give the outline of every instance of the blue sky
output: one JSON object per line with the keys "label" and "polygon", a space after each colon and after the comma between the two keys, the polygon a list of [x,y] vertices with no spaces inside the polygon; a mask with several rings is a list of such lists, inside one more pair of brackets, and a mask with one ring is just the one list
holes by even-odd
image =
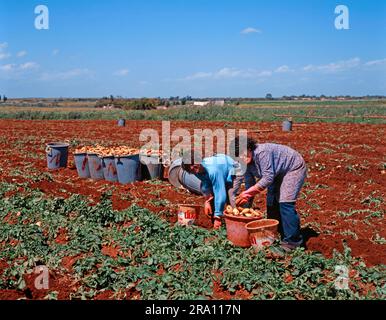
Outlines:
{"label": "blue sky", "polygon": [[[0,0],[0,93],[12,97],[97,97],[113,94],[127,97],[191,95],[195,97],[258,97],[270,92],[275,96],[308,94],[347,95],[386,94],[386,1],[344,0],[340,1],[320,0],[218,0],[81,0],[48,0],[44,1],[18,0]],[[336,30],[334,8],[341,3],[349,8],[349,30]],[[33,10],[39,5],[46,5],[49,10],[49,30],[37,30],[34,25],[36,15]]]}

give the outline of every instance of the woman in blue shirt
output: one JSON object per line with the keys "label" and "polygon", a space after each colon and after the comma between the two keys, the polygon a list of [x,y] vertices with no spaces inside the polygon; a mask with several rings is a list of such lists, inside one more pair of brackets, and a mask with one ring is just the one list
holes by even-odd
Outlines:
{"label": "woman in blue shirt", "polygon": [[[195,162],[194,159],[200,159],[195,151],[195,157],[192,150],[190,155],[183,157],[182,168],[186,171],[195,175],[201,180],[201,190],[206,199],[204,209],[204,213],[208,216],[213,216],[214,222],[214,228],[217,229],[221,226],[221,219],[226,204],[230,203],[234,208],[235,204],[235,199],[238,188],[234,188],[234,182],[238,181],[235,176],[237,164],[231,157],[223,154],[219,154],[205,158],[200,161]],[[214,203],[214,211],[211,204],[212,200]]]}

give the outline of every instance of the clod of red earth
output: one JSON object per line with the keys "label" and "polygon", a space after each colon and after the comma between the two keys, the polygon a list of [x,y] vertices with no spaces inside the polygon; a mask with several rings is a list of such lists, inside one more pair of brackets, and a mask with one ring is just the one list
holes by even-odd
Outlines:
{"label": "clod of red earth", "polygon": [[178,272],[182,271],[183,268],[181,264],[175,264],[175,265],[171,267],[171,270],[174,272]]}
{"label": "clod of red earth", "polygon": [[249,300],[252,296],[252,294],[247,291],[243,289],[239,289],[232,293],[227,290],[224,290],[219,283],[220,282],[214,281],[213,286],[213,293],[211,297],[212,299],[217,300],[230,300],[234,299]]}
{"label": "clod of red earth", "polygon": [[290,274],[288,273],[284,275],[284,281],[285,283],[289,283],[293,281],[293,276]]}
{"label": "clod of red earth", "polygon": [[249,300],[253,295],[244,289],[242,288],[237,289],[236,291],[232,293],[222,287],[220,281],[221,283],[221,278],[223,274],[221,270],[216,270],[212,272],[214,276],[213,285],[213,292],[210,298],[212,299],[219,300],[227,300],[236,299]]}
{"label": "clod of red earth", "polygon": [[351,284],[349,281],[349,287],[351,290],[355,290],[359,293],[365,296],[366,295],[372,292],[374,292],[375,288],[375,286],[371,283],[365,283],[360,280],[355,283],[359,286],[359,290],[354,287],[354,284],[351,280]]}
{"label": "clod of red earth", "polygon": [[55,242],[58,244],[63,244],[63,245],[68,243],[69,238],[67,234],[67,229],[65,228],[59,228],[58,233],[55,239]]}
{"label": "clod of red earth", "polygon": [[11,239],[9,242],[9,244],[13,247],[19,244],[20,242],[20,241],[15,239]]}
{"label": "clod of red earth", "polygon": [[[372,266],[382,264],[384,264],[386,260],[386,253],[384,249],[384,245],[380,244],[373,244],[370,240],[364,239],[352,240],[354,239],[347,239],[347,245],[352,249],[352,255],[356,257],[361,257],[365,261],[367,266]],[[343,250],[343,245],[340,237],[332,235],[333,236],[324,236],[310,239],[307,244],[308,250],[322,252],[326,257],[331,258],[333,254],[333,250],[335,249],[342,252]]]}
{"label": "clod of red earth", "polygon": [[[379,218],[367,219],[369,224],[361,223],[350,225],[350,230],[358,234],[358,240],[353,240],[350,235],[342,235],[337,231],[347,229],[348,219],[336,216],[337,211],[362,210],[366,209],[381,210],[384,203],[378,209],[374,203],[361,203],[362,199],[377,191],[377,197],[385,199],[386,191],[383,169],[378,166],[385,161],[382,157],[386,153],[386,146],[383,142],[386,124],[370,125],[366,124],[310,123],[294,128],[290,135],[281,131],[275,123],[235,122],[233,126],[237,129],[249,129],[251,138],[256,138],[260,143],[269,142],[281,143],[292,147],[301,153],[311,169],[307,180],[308,186],[303,187],[303,191],[315,190],[311,194],[307,194],[297,202],[298,211],[308,214],[301,216],[302,224],[313,222],[318,224],[319,236],[307,239],[306,245],[309,250],[319,251],[326,255],[330,255],[333,249],[342,250],[342,240],[346,240],[352,250],[352,255],[363,257],[368,264],[386,264],[386,259],[380,245],[371,241],[377,233],[384,239],[385,219]],[[5,138],[0,141],[0,148],[5,154],[0,159],[0,181],[6,181],[10,183],[28,183],[30,187],[39,189],[49,196],[68,198],[72,194],[80,194],[97,204],[105,187],[114,188],[112,198],[114,208],[122,210],[135,203],[142,207],[149,209],[172,224],[177,221],[175,205],[179,203],[204,204],[204,199],[181,190],[177,190],[166,183],[158,184],[138,182],[125,186],[118,184],[79,178],[73,167],[49,172],[51,179],[33,180],[22,171],[29,169],[28,174],[44,174],[48,173],[43,144],[53,141],[82,139],[82,144],[107,143],[114,145],[126,145],[130,140],[130,146],[137,148],[142,146],[138,136],[145,127],[161,131],[162,121],[127,121],[127,126],[119,130],[115,130],[115,121],[82,121],[80,126],[77,120],[53,121],[0,120],[0,134]],[[180,128],[186,128],[193,136],[193,130],[199,128],[223,129],[225,122],[215,121],[172,121],[171,131]],[[197,226],[212,229],[212,222],[201,214],[196,222]],[[255,198],[256,205],[261,208],[265,208],[265,196]],[[156,205],[159,199],[169,201],[167,206]],[[356,216],[357,221],[365,221],[366,214]],[[256,129],[269,130],[262,135],[255,133]],[[75,161],[70,147],[69,162]],[[29,154],[38,154],[39,157],[25,157]],[[21,170],[23,174],[14,174],[15,169]],[[327,189],[314,187],[324,185]],[[21,137],[27,137],[29,141],[24,141]],[[19,186],[22,193],[25,186]],[[324,165],[316,167],[316,163]],[[18,149],[14,148],[17,141]],[[358,166],[348,167],[349,164]]]}
{"label": "clod of red earth", "polygon": [[162,265],[163,264],[159,265],[159,267],[156,273],[158,275],[163,275],[165,272],[164,266]]}
{"label": "clod of red earth", "polygon": [[72,272],[73,270],[73,266],[78,260],[82,258],[83,254],[78,254],[78,255],[66,257],[63,257],[61,263],[64,268],[69,272]]}
{"label": "clod of red earth", "polygon": [[132,250],[130,249],[128,250],[124,250],[126,251],[120,250],[118,253],[119,256],[123,258],[130,258],[131,260],[132,256]]}
{"label": "clod of red earth", "polygon": [[18,220],[17,218],[17,214],[13,213],[14,212],[10,212],[4,217],[3,222],[4,222],[8,224],[12,224],[10,225],[16,224]]}
{"label": "clod of red earth", "polygon": [[0,289],[0,294],[1,300],[16,300],[23,299],[25,298],[25,294],[22,291],[10,289]]}
{"label": "clod of red earth", "polygon": [[[8,262],[2,259],[0,259],[0,276],[1,276],[4,270],[9,266]],[[6,242],[0,244],[1,246],[2,247],[5,243]]]}
{"label": "clod of red earth", "polygon": [[114,300],[114,291],[110,290],[107,290],[100,292],[95,295],[93,299],[96,300]]}
{"label": "clod of red earth", "polygon": [[101,251],[103,255],[109,256],[113,258],[117,258],[118,254],[119,254],[120,250],[119,246],[108,246],[104,245],[103,247],[102,245],[102,249]]}

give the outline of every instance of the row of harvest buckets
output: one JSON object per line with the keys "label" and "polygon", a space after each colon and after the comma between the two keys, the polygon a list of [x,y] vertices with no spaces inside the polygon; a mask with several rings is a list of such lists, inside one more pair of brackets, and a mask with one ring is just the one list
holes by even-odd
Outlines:
{"label": "row of harvest buckets", "polygon": [[[133,155],[109,156],[99,156],[97,153],[83,152],[74,153],[75,163],[79,177],[84,178],[90,178],[94,180],[106,179],[108,181],[114,182],[119,181],[122,185],[142,179],[154,179],[162,177],[164,168],[159,159],[151,155],[141,155],[137,154]],[[185,171],[181,168],[182,159],[178,158],[172,162],[168,169],[167,174],[169,182],[178,189],[182,186],[191,192],[197,194],[201,194],[201,182],[196,176]],[[48,169],[53,170],[68,166],[67,165],[69,144],[61,142],[48,143],[46,149]]]}
{"label": "row of harvest buckets", "polygon": [[[94,180],[99,180],[104,179],[111,182],[118,182],[125,184],[133,182],[142,179],[151,179],[162,178],[163,170],[163,166],[160,161],[158,155],[149,155],[131,154],[115,156],[101,156],[97,153],[93,152],[74,152],[74,158],[77,171],[80,178],[90,178]],[[47,165],[48,169],[53,170],[67,167],[69,144],[61,142],[55,142],[46,144],[46,151]]]}
{"label": "row of harvest buckets", "polygon": [[160,161],[151,156],[135,154],[133,155],[105,156],[100,156],[94,153],[75,153],[74,155],[75,163],[79,177],[82,178],[90,178],[94,180],[100,180],[104,179],[111,182],[118,182],[122,184],[128,184],[143,179],[153,179],[162,178],[163,167]]}

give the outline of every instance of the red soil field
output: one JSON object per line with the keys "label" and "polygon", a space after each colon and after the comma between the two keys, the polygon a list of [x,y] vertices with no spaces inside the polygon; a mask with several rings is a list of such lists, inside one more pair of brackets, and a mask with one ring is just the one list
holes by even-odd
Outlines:
{"label": "red soil field", "polygon": [[[309,170],[308,179],[297,205],[306,238],[306,246],[308,250],[321,252],[330,257],[334,249],[343,250],[342,239],[352,248],[352,255],[363,258],[367,265],[386,264],[385,245],[376,240],[386,238],[385,220],[372,212],[385,212],[386,176],[384,166],[386,162],[386,146],[384,142],[386,125],[310,123],[295,126],[292,132],[282,132],[280,123],[265,123],[243,122],[238,123],[177,121],[171,123],[171,130],[179,128],[188,129],[193,136],[193,129],[228,129],[235,128],[248,130],[248,134],[262,142],[272,142],[284,144],[294,148],[300,152],[306,160]],[[156,129],[161,133],[161,121],[126,121],[126,127],[117,127],[115,121],[34,121],[0,120],[0,181],[15,182],[28,182],[30,187],[42,190],[49,196],[68,197],[74,193],[85,195],[94,202],[99,201],[101,194],[111,189],[114,207],[119,210],[127,208],[134,202],[148,209],[173,223],[177,221],[175,212],[179,203],[203,203],[203,198],[175,188],[166,181],[159,184],[143,181],[128,185],[80,179],[73,164],[72,152],[76,148],[70,148],[69,167],[50,173],[54,180],[43,179],[35,183],[27,176],[46,173],[45,143],[68,140],[77,145],[96,143],[104,145],[127,145],[138,148],[144,143],[139,141],[139,135],[142,129]],[[206,228],[211,228],[211,222],[201,214],[197,225]],[[262,195],[254,203],[265,211],[265,199]],[[116,255],[118,249],[104,248],[109,255]],[[169,200],[167,205],[159,205],[156,200]],[[65,229],[59,241],[66,242]],[[74,262],[69,260],[67,263],[69,270]]]}

